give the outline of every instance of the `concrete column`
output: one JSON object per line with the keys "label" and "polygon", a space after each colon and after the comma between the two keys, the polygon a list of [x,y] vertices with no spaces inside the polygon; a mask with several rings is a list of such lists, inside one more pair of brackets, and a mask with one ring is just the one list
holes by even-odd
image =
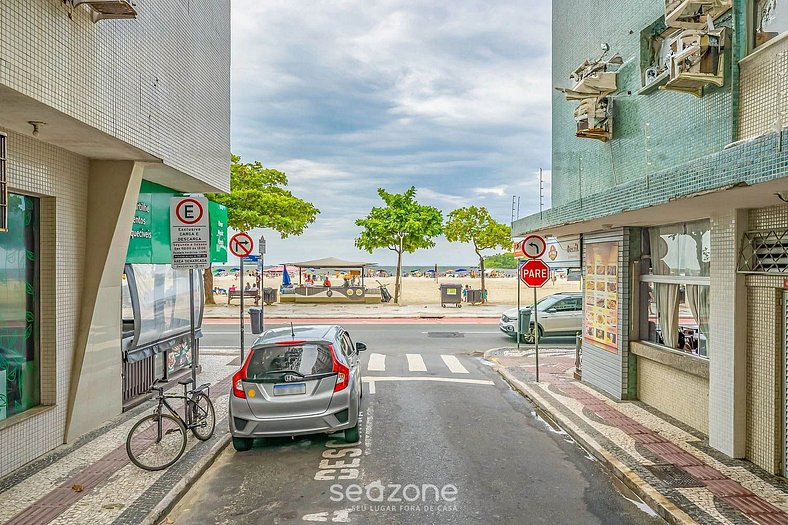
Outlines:
{"label": "concrete column", "polygon": [[730,210],[711,218],[710,299],[709,402],[709,445],[734,458],[744,458],[746,451],[746,421],[747,377],[746,372],[747,318],[747,297],[744,276],[736,273],[739,244],[748,222],[747,210]]}
{"label": "concrete column", "polygon": [[121,375],[121,280],[143,169],[143,164],[127,161],[91,161],[88,194],[84,281],[78,334],[72,371],[66,427],[66,441],[70,442],[122,411]]}

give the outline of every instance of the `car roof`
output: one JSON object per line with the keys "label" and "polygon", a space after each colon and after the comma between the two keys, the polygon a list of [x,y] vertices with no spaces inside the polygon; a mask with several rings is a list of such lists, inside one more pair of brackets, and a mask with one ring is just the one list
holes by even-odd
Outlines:
{"label": "car roof", "polygon": [[579,297],[583,296],[581,291],[576,291],[578,292],[559,292],[551,295],[555,297],[563,298],[570,297],[574,298],[575,297]]}
{"label": "car roof", "polygon": [[254,346],[273,344],[279,342],[297,340],[324,341],[330,342],[334,340],[336,332],[342,329],[336,325],[298,325],[291,328],[290,326],[267,330],[255,340]]}

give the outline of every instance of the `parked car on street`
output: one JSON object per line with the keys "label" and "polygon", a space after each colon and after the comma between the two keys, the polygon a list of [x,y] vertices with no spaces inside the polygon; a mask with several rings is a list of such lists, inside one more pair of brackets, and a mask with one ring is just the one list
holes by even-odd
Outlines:
{"label": "parked car on street", "polygon": [[[537,301],[539,338],[545,335],[551,336],[574,335],[582,331],[583,315],[582,309],[583,301],[582,292],[565,292],[547,296]],[[503,311],[499,325],[499,329],[511,337],[516,339],[517,327],[517,307]],[[533,316],[529,315],[528,326],[521,326],[521,336],[524,341],[530,343],[534,341],[534,321]],[[531,313],[531,305],[519,308],[521,312]]]}
{"label": "parked car on street", "polygon": [[250,450],[256,437],[288,436],[343,431],[346,442],[356,442],[359,438],[358,421],[362,388],[359,352],[367,349],[363,342],[353,343],[347,331],[336,325],[309,325],[274,329],[264,332],[255,342],[241,369],[233,375],[229,407],[229,424],[234,448],[239,451]]}

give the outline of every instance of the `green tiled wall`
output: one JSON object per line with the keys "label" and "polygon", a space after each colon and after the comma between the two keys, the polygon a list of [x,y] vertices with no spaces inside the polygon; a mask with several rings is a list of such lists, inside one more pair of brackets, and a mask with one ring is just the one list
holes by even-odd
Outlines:
{"label": "green tiled wall", "polygon": [[[678,166],[720,150],[734,140],[730,67],[726,72],[726,84],[721,88],[707,88],[703,97],[698,98],[690,94],[659,90],[641,96],[640,35],[642,30],[664,15],[664,0],[553,0],[553,87],[569,87],[569,75],[583,60],[600,56],[602,42],[610,45],[609,55],[619,52],[625,61],[618,74],[618,92],[613,95],[614,128],[612,141],[605,143],[596,140],[576,138],[573,112],[578,103],[565,100],[562,94],[556,91],[553,96],[553,116],[552,203],[555,208],[608,190],[613,187]],[[733,16],[730,11],[715,22],[717,26],[732,27]]]}

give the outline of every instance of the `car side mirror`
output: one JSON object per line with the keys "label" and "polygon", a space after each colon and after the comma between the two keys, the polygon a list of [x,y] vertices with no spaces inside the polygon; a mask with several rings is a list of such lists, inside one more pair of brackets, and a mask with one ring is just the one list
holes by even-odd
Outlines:
{"label": "car side mirror", "polygon": [[365,343],[361,342],[357,342],[356,345],[356,351],[358,352],[362,352],[367,350],[367,347]]}

